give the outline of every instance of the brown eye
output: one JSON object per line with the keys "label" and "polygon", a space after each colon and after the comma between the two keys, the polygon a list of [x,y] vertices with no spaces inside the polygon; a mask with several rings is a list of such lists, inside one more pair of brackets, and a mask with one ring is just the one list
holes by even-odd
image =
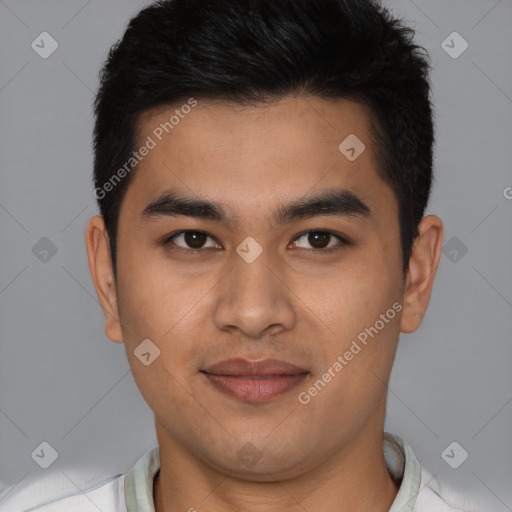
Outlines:
{"label": "brown eye", "polygon": [[[200,250],[205,248],[220,247],[210,236],[203,232],[199,231],[182,231],[177,233],[166,239],[164,243],[166,245],[171,243],[184,250]],[[212,239],[213,245],[205,246],[208,239]]]}
{"label": "brown eye", "polygon": [[[299,245],[299,241],[304,239],[312,248],[320,252],[321,251],[328,252],[346,245],[348,242],[340,236],[328,231],[316,230],[318,231],[308,231],[295,239],[294,243],[295,247],[306,248],[310,247],[304,247]],[[334,239],[338,239],[338,243],[331,243]]]}
{"label": "brown eye", "polygon": [[205,244],[207,237],[204,233],[198,232],[185,232],[184,235],[184,242],[191,248],[196,249],[201,248]]}
{"label": "brown eye", "polygon": [[319,249],[323,249],[327,247],[329,242],[331,238],[331,234],[326,232],[310,232],[308,235],[308,242],[315,248]]}

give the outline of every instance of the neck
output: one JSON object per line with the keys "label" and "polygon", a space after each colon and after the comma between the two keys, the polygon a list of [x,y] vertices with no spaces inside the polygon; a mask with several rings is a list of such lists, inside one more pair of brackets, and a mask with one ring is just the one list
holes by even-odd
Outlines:
{"label": "neck", "polygon": [[250,509],[255,512],[273,512],[277,510],[289,512],[342,512],[388,512],[398,492],[398,486],[389,475],[382,449],[382,430],[370,436],[363,431],[319,465],[292,478],[280,479],[268,473],[265,481],[254,481],[237,478],[235,473],[220,472],[193,456],[178,443],[166,436],[158,427],[161,467],[154,484],[155,512],[188,511],[229,512]]}

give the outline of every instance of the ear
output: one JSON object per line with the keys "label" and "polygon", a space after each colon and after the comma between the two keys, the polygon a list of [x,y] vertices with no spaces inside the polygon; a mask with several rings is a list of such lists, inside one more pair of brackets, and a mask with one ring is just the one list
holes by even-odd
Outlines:
{"label": "ear", "polygon": [[103,217],[98,214],[90,219],[86,231],[86,245],[89,267],[98,298],[106,318],[105,331],[106,336],[112,341],[118,343],[123,343],[122,332],[119,317],[117,295],[109,245],[109,239]]}
{"label": "ear", "polygon": [[414,332],[419,326],[429,304],[432,289],[441,254],[443,235],[443,225],[441,219],[434,215],[428,215],[423,218],[419,225],[419,234],[414,242],[406,277],[403,314],[402,314],[400,330],[404,333]]}

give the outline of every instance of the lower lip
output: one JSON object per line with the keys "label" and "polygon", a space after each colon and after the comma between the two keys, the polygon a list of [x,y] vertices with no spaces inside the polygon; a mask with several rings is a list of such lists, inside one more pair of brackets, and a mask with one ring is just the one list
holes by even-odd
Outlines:
{"label": "lower lip", "polygon": [[245,377],[239,376],[218,375],[210,374],[203,372],[210,382],[219,390],[229,395],[244,401],[251,402],[261,402],[269,400],[278,396],[290,390],[299,384],[307,375],[307,373],[291,375],[250,376]]}

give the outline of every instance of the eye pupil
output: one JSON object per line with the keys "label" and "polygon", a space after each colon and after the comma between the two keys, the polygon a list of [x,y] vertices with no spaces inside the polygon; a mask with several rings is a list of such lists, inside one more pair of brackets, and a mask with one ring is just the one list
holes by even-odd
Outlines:
{"label": "eye pupil", "polygon": [[184,239],[187,245],[194,249],[197,249],[202,247],[206,241],[207,236],[203,233],[199,232],[185,232],[184,235]]}
{"label": "eye pupil", "polygon": [[[315,232],[310,232],[308,236],[308,241],[313,247],[318,248],[323,248],[328,244],[330,236],[330,233],[317,231]],[[320,247],[317,244],[319,243]]]}

